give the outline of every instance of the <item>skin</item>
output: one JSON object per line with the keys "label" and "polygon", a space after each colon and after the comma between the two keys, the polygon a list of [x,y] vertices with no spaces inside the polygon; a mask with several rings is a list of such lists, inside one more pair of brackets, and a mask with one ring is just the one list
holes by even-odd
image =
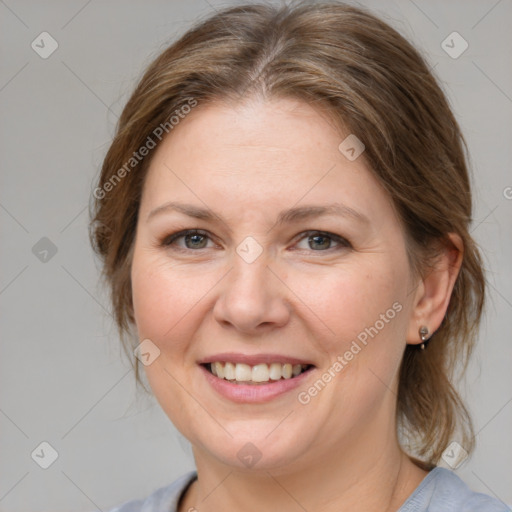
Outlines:
{"label": "skin", "polygon": [[[436,269],[423,279],[411,274],[404,233],[389,197],[366,167],[364,155],[350,162],[337,148],[348,134],[336,129],[326,116],[300,100],[251,98],[237,104],[217,103],[197,106],[156,149],[144,186],[136,234],[132,270],[133,303],[139,340],[149,339],[160,349],[160,356],[145,369],[152,390],[167,416],[192,443],[198,476],[180,503],[179,511],[263,510],[358,511],[397,510],[426,475],[400,448],[396,436],[395,412],[398,370],[406,344],[420,344],[418,328],[425,324],[433,333],[443,320],[462,257],[461,241],[452,234],[453,247],[440,255]],[[223,352],[284,354],[311,361],[315,366],[302,387],[263,404],[235,403],[212,390],[197,362],[202,358]],[[297,392],[307,390],[350,346],[360,332],[372,325],[397,302],[403,307],[306,406],[297,401]],[[342,203],[365,216],[366,222],[350,216],[320,216],[276,225],[277,213],[290,207],[337,203]],[[218,217],[212,221],[196,219],[170,209],[147,218],[151,212],[172,200],[210,209]],[[247,236],[252,236],[264,250],[254,262],[248,264],[235,250]],[[262,458],[250,469],[241,462],[236,454],[248,442],[256,446]],[[184,229],[206,230],[208,237],[181,237],[165,247],[161,241]],[[315,238],[303,232],[310,230],[330,232],[351,242]]]}

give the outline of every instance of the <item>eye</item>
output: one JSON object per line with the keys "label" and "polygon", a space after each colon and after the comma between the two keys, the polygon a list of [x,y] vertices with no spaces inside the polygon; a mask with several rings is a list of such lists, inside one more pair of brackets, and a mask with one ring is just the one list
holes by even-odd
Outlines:
{"label": "eye", "polygon": [[[303,233],[297,244],[295,245],[294,249],[305,250],[311,250],[315,252],[325,252],[331,250],[338,250],[352,247],[349,241],[338,235],[323,231],[311,230]],[[190,229],[174,233],[164,238],[161,242],[161,247],[172,247],[173,249],[185,251],[190,250],[197,250],[211,248],[212,246],[208,246],[208,242],[211,238],[207,232],[199,229]],[[300,244],[307,241],[308,247],[300,247]]]}
{"label": "eye", "polygon": [[[177,232],[167,237],[160,244],[165,247],[174,246],[176,248],[185,250],[189,249],[191,250],[207,248],[207,242],[210,238],[206,232],[201,230],[194,229]],[[184,244],[177,243],[179,239],[183,239]]]}
{"label": "eye", "polygon": [[[316,252],[326,251],[332,249],[338,250],[344,248],[350,248],[351,246],[349,241],[338,235],[332,233],[320,231],[306,231],[303,235],[299,242],[307,241],[308,247],[298,247],[299,244],[296,246],[300,249],[310,249]],[[337,247],[332,247],[333,243],[337,244]]]}

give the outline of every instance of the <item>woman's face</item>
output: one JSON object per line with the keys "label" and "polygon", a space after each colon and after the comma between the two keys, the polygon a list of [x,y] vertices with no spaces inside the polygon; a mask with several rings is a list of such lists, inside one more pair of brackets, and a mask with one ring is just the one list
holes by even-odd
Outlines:
{"label": "woman's face", "polygon": [[341,135],[322,115],[302,101],[280,99],[266,102],[255,100],[232,106],[219,103],[196,107],[157,148],[148,173],[139,213],[132,269],[134,312],[140,341],[149,339],[146,374],[157,399],[176,427],[192,442],[196,457],[244,469],[298,468],[337,454],[377,450],[394,435],[397,375],[415,302],[414,284],[408,262],[403,231],[385,192],[365,166],[364,155],[353,160],[349,141],[339,148],[348,133]]}

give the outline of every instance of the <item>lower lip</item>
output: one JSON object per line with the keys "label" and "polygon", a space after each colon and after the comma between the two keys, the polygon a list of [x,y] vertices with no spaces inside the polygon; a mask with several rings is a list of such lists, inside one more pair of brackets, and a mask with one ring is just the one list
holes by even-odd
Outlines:
{"label": "lower lip", "polygon": [[312,368],[295,377],[288,379],[282,379],[278,381],[272,381],[267,384],[235,384],[214,375],[201,365],[200,367],[208,382],[214,390],[224,397],[238,403],[261,403],[270,401],[279,396],[291,391],[301,385],[308,376],[312,373]]}

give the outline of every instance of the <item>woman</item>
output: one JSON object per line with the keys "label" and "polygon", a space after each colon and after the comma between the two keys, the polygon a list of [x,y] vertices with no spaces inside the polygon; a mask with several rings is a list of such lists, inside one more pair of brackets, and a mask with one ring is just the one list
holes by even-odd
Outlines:
{"label": "woman", "polygon": [[172,422],[192,443],[197,470],[146,498],[120,506],[119,512],[260,510],[355,511],[506,511],[501,501],[471,491],[453,472],[437,466],[444,453],[460,461],[474,446],[470,417],[451,382],[452,370],[470,354],[484,303],[484,279],[479,253],[470,235],[471,195],[461,132],[443,94],[422,58],[395,30],[365,11],[337,3],[300,4],[292,7],[249,5],[223,10],[190,30],[151,64],[124,109],[96,189],[91,235],[111,288],[115,317],[129,353],[133,353],[137,380],[141,361],[153,393]]}

